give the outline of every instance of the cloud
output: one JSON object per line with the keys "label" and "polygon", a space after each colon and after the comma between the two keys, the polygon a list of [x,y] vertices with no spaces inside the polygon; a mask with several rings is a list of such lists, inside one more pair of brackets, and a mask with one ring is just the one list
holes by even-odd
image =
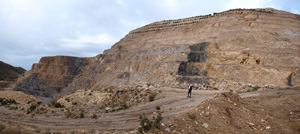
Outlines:
{"label": "cloud", "polygon": [[117,40],[116,38],[107,34],[100,34],[98,35],[93,36],[89,35],[79,35],[79,38],[75,39],[70,39],[66,38],[62,39],[62,41],[70,44],[83,44],[87,43],[102,44],[111,44],[116,42]]}
{"label": "cloud", "polygon": [[291,13],[298,14],[300,13],[299,10],[292,8],[291,11]]}
{"label": "cloud", "polygon": [[123,0],[115,0],[115,2],[121,6],[125,6],[125,4],[121,1]]}
{"label": "cloud", "polygon": [[251,8],[260,8],[262,7],[261,2],[261,0],[233,0],[229,2],[228,1],[227,7],[228,9],[241,8],[248,8],[246,9]]}

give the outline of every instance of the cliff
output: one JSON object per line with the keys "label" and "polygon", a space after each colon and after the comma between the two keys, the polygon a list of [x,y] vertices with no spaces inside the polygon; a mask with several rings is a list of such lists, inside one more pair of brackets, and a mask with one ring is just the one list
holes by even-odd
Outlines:
{"label": "cliff", "polygon": [[[299,78],[300,56],[300,16],[286,12],[269,8],[267,9],[236,9],[210,15],[193,17],[184,19],[156,22],[134,30],[102,54],[90,59],[77,59],[81,61],[70,73],[66,73],[69,66],[60,67],[51,62],[44,62],[43,57],[39,64],[35,64],[32,69],[30,75],[26,76],[16,89],[27,92],[32,91],[39,91],[42,86],[42,91],[51,94],[52,90],[57,93],[61,92],[68,94],[79,89],[92,89],[99,90],[112,87],[122,87],[135,84],[140,85],[150,84],[162,86],[184,87],[188,84],[193,84],[197,87],[225,90],[230,89],[237,90],[247,86],[275,87],[278,86],[299,86]],[[56,78],[55,79],[46,77],[38,81],[32,81],[41,78],[42,74],[47,74]],[[36,85],[33,89],[31,85]],[[50,69],[46,68],[58,68],[56,69]]]}
{"label": "cliff", "polygon": [[[117,43],[110,49],[105,51],[103,55],[97,55],[82,76],[75,79],[71,85],[72,89],[77,87],[82,88],[102,88],[108,85],[127,85],[133,83],[151,83],[158,84],[162,86],[172,86],[179,87],[191,84],[207,88],[230,89],[236,90],[245,86],[262,86],[266,87],[281,86],[291,86],[296,85],[292,78],[292,73],[299,74],[299,71],[295,71],[300,65],[300,52],[299,48],[300,32],[300,16],[298,15],[269,8],[270,9],[253,9],[247,10],[239,9],[226,11],[212,15],[200,16],[184,19],[163,21],[150,24],[132,31],[124,38]],[[75,83],[89,83],[88,86],[82,86]]]}
{"label": "cliff", "polygon": [[51,97],[55,98],[60,96],[63,88],[68,86],[69,82],[70,84],[76,76],[82,73],[82,68],[88,64],[89,64],[89,58],[81,58],[65,56],[55,56],[53,57],[44,57],[40,59],[39,63],[33,65],[30,71],[26,72],[24,77],[20,78],[14,88],[14,90],[19,91],[21,91],[36,96]]}

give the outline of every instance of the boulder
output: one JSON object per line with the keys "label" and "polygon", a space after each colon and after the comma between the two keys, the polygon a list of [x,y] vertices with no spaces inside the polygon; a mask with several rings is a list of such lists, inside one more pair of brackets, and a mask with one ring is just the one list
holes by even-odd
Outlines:
{"label": "boulder", "polygon": [[294,70],[291,75],[291,85],[295,87],[300,87],[300,68],[298,68]]}

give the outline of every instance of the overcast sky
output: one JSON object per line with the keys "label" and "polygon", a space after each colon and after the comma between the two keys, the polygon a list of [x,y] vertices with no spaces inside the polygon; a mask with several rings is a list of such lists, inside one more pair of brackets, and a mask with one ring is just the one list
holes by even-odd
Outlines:
{"label": "overcast sky", "polygon": [[39,59],[44,56],[67,55],[81,57],[92,57],[104,52],[103,50],[108,49],[132,30],[150,23],[157,21],[184,18],[201,15],[211,14],[215,12],[221,12],[229,9],[238,8],[263,8],[270,7],[298,14],[300,14],[300,0],[0,0],[0,60],[15,66],[20,66],[28,70],[30,69],[33,63],[38,63]]}

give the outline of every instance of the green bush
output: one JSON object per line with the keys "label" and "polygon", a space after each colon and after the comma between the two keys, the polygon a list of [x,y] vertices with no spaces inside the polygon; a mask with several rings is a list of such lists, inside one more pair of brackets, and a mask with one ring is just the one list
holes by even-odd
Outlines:
{"label": "green bush", "polygon": [[254,87],[253,86],[253,91],[257,91],[260,87],[256,87],[258,86]]}
{"label": "green bush", "polygon": [[126,103],[123,103],[122,105],[123,109],[128,109],[128,105],[127,107]]}
{"label": "green bush", "polygon": [[160,128],[161,122],[163,118],[160,112],[157,116],[158,117],[153,117],[154,123],[153,121],[153,126],[156,128]]}
{"label": "green bush", "polygon": [[0,101],[1,105],[5,105],[18,104],[14,99],[10,99],[0,98]]}
{"label": "green bush", "polygon": [[160,106],[156,106],[156,110],[160,110]]}
{"label": "green bush", "polygon": [[59,104],[61,103],[56,102],[54,105],[55,108],[64,108],[64,105]]}
{"label": "green bush", "polygon": [[80,118],[84,118],[84,113],[80,113]]}
{"label": "green bush", "polygon": [[140,134],[141,133],[149,131],[152,127],[156,128],[160,128],[161,124],[161,122],[163,118],[161,113],[157,113],[159,114],[155,117],[153,117],[153,122],[148,119],[145,115],[139,117],[140,121],[140,125],[142,129],[139,129]]}
{"label": "green bush", "polygon": [[37,108],[37,106],[33,104],[33,105],[30,106],[30,110],[33,111]]}
{"label": "green bush", "polygon": [[65,106],[57,102],[53,101],[52,101],[50,106],[52,106],[56,108],[64,108]]}
{"label": "green bush", "polygon": [[154,96],[152,94],[150,97],[149,95],[149,100],[150,102],[154,101]]}
{"label": "green bush", "polygon": [[151,129],[152,125],[152,122],[144,115],[139,117],[140,121],[140,125],[142,128],[144,132],[145,130],[145,132]]}

